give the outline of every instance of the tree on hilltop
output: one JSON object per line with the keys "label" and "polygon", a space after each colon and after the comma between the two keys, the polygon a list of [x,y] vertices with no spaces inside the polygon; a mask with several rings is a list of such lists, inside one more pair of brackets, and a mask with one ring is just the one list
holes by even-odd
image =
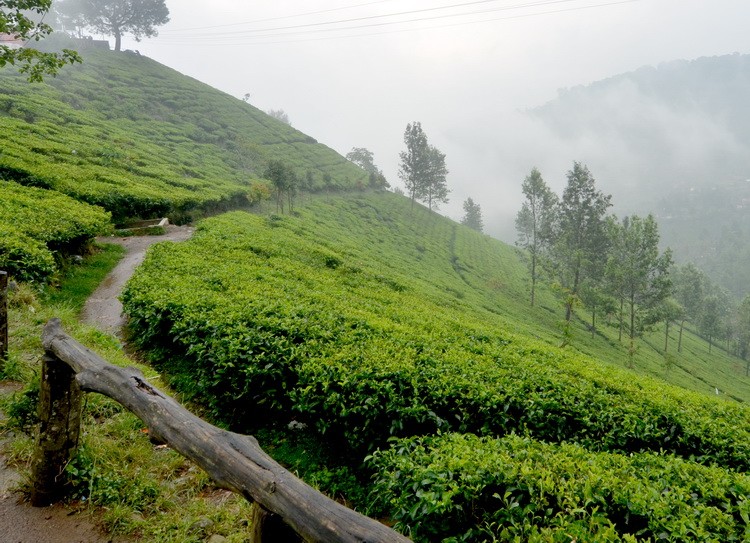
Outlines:
{"label": "tree on hilltop", "polygon": [[401,162],[399,169],[399,176],[404,183],[407,193],[412,201],[412,206],[416,199],[421,199],[424,193],[424,179],[426,178],[429,166],[429,147],[427,142],[427,138],[419,122],[408,123],[404,135],[404,142],[406,145],[406,151],[403,151],[399,154]]}
{"label": "tree on hilltop", "polygon": [[479,232],[483,232],[483,220],[480,205],[474,202],[472,198],[468,197],[463,204],[464,216],[461,220],[461,224],[462,224]]}
{"label": "tree on hilltop", "polygon": [[423,195],[422,200],[427,203],[429,209],[437,208],[439,203],[447,203],[449,191],[447,187],[447,178],[448,171],[445,162],[445,154],[440,151],[431,144],[428,149],[428,167],[424,183]]}
{"label": "tree on hilltop", "polygon": [[156,28],[169,22],[169,12],[164,0],[59,0],[56,4],[56,10],[62,23],[78,28],[88,28],[105,35],[111,35],[115,37],[115,51],[121,51],[121,42],[123,34],[131,34],[137,42],[144,37],[153,37],[159,34]]}
{"label": "tree on hilltop", "polygon": [[[43,22],[44,15],[49,11],[52,0],[0,0],[0,35],[4,34],[27,44],[31,41],[38,41],[52,32],[52,28]],[[15,48],[9,45],[0,45],[0,67],[10,64],[18,66],[21,73],[25,73],[30,82],[41,82],[45,75],[55,76],[63,66],[81,61],[80,56],[74,51],[65,48],[61,53],[48,53],[25,47]]]}

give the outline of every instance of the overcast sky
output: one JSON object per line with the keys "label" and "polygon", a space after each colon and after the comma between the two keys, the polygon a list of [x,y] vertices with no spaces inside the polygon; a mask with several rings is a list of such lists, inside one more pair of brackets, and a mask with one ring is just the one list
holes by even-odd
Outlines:
{"label": "overcast sky", "polygon": [[449,216],[460,219],[462,201],[469,195],[481,204],[489,232],[513,242],[508,229],[520,204],[520,182],[533,166],[540,167],[549,184],[559,191],[573,160],[587,161],[573,149],[554,149],[538,128],[529,129],[522,112],[556,98],[557,90],[591,82],[634,69],[676,59],[750,52],[750,3],[746,0],[473,0],[253,0],[214,0],[210,4],[202,0],[166,0],[172,21],[160,29],[159,37],[137,42],[125,39],[123,45],[239,98],[249,93],[251,103],[262,110],[284,109],[294,126],[345,155],[353,146],[369,148],[391,183],[398,185],[398,152],[404,148],[403,133],[408,122],[420,121],[431,143],[446,154],[452,202],[440,209]]}

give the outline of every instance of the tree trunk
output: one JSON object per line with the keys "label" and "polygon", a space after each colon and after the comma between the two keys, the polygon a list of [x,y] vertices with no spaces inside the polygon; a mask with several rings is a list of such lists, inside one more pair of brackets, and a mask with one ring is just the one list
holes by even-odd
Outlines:
{"label": "tree trunk", "polygon": [[667,320],[665,320],[665,337],[664,350],[664,354],[666,355],[668,351],[668,346],[669,334],[670,322],[667,318]]}
{"label": "tree trunk", "polygon": [[534,307],[535,303],[535,295],[536,273],[536,254],[532,252],[531,259],[531,278],[532,282],[531,289],[531,307]]}
{"label": "tree trunk", "polygon": [[171,448],[197,464],[220,486],[238,493],[279,517],[307,542],[334,543],[407,543],[408,539],[382,524],[349,509],[308,486],[277,463],[261,449],[256,439],[224,430],[211,425],[189,412],[170,397],[150,385],[141,372],[133,368],[122,368],[110,365],[62,331],[59,319],[52,319],[45,327],[42,338],[45,349],[69,365],[76,374],[75,379],[83,391],[98,392],[116,400],[142,420],[152,433],[161,437]]}
{"label": "tree trunk", "polygon": [[622,342],[623,331],[624,323],[624,297],[621,297],[620,301],[621,301],[620,307],[619,318],[619,331],[618,342]]}
{"label": "tree trunk", "polygon": [[678,338],[678,353],[682,353],[681,341],[682,343],[682,335],[684,327],[684,323],[685,321],[683,318],[680,322],[680,326]]}
{"label": "tree trunk", "polygon": [[595,337],[596,327],[596,306],[595,303],[592,309],[592,323],[591,330],[592,338]]}
{"label": "tree trunk", "polygon": [[4,271],[0,271],[0,373],[4,372],[5,368],[5,364],[8,360],[9,345],[9,338],[8,329],[9,325],[8,312],[8,274]]}
{"label": "tree trunk", "polygon": [[114,27],[112,30],[115,37],[115,49],[113,49],[117,52],[121,51],[121,47],[122,35],[119,27]]}

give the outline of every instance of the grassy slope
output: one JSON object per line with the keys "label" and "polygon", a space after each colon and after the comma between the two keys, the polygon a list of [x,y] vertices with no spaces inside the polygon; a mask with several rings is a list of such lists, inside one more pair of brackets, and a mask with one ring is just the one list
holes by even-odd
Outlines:
{"label": "grassy slope", "polygon": [[[472,308],[481,308],[516,333],[540,339],[552,345],[559,345],[562,306],[550,290],[542,286],[536,309],[528,306],[530,280],[520,252],[500,242],[433,214],[418,206],[412,211],[406,199],[391,195],[372,195],[366,197],[314,198],[303,210],[305,219],[300,226],[308,235],[324,239],[332,248],[348,247],[353,257],[375,267],[384,266],[405,277],[422,279],[422,288],[439,296],[448,296]],[[750,380],[744,374],[744,363],[715,346],[709,355],[707,342],[689,332],[683,333],[682,353],[677,352],[678,328],[670,327],[669,353],[673,356],[668,368],[663,355],[664,329],[661,325],[641,341],[634,370],[689,389],[715,395],[715,389],[738,400],[750,402]],[[613,326],[601,326],[593,336],[587,326],[591,316],[580,310],[572,348],[602,361],[624,367],[628,364],[627,344],[618,342],[618,330]]]}
{"label": "grassy slope", "polygon": [[150,60],[134,54],[90,50],[85,53],[83,65],[68,67],[56,78],[39,85],[30,85],[11,69],[0,69],[0,117],[3,127],[3,144],[0,153],[0,177],[52,188],[111,210],[117,219],[133,215],[176,214],[194,209],[221,210],[240,200],[253,190],[251,180],[260,177],[270,159],[282,159],[292,165],[310,188],[350,188],[367,181],[364,172],[327,147],[291,127],[272,118],[252,106]]}

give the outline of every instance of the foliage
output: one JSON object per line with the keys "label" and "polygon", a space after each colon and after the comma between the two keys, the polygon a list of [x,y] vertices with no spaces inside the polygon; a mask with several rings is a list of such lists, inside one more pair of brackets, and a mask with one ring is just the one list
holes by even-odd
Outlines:
{"label": "foliage", "polygon": [[471,435],[449,434],[435,437],[402,439],[392,443],[390,449],[377,452],[370,459],[376,479],[373,495],[391,510],[398,522],[397,526],[411,535],[415,541],[514,541],[551,542],[577,540],[588,541],[745,541],[750,533],[748,522],[750,515],[750,478],[745,474],[719,468],[703,466],[669,455],[646,453],[631,455],[593,453],[575,444],[551,445],[516,435],[499,439],[481,438]]}
{"label": "foliage", "polygon": [[31,40],[37,41],[50,34],[52,30],[50,26],[36,20],[40,15],[43,22],[43,16],[50,8],[51,0],[1,0],[0,5],[0,35],[7,34],[25,42],[24,47],[16,49],[6,45],[0,45],[0,67],[10,64],[19,66],[19,72],[26,74],[29,82],[41,82],[46,75],[55,76],[63,66],[81,61],[80,56],[74,51],[66,49],[59,53],[43,52],[27,46]]}
{"label": "foliage", "polygon": [[479,232],[483,232],[483,223],[481,209],[480,205],[474,202],[472,198],[468,197],[463,204],[464,216],[461,221],[462,224]]}
{"label": "foliage", "polygon": [[156,27],[169,23],[169,12],[164,0],[59,0],[56,4],[56,10],[63,21],[77,28],[89,28],[104,35],[113,35],[115,39],[115,51],[121,51],[121,40],[123,34],[132,34],[137,42],[143,37],[153,37],[158,34]]}
{"label": "foliage", "polygon": [[59,260],[63,255],[81,253],[95,235],[107,233],[111,228],[109,214],[99,208],[75,201],[57,192],[19,185],[13,182],[0,181],[0,267],[21,281],[38,281],[46,279],[57,269]]}

